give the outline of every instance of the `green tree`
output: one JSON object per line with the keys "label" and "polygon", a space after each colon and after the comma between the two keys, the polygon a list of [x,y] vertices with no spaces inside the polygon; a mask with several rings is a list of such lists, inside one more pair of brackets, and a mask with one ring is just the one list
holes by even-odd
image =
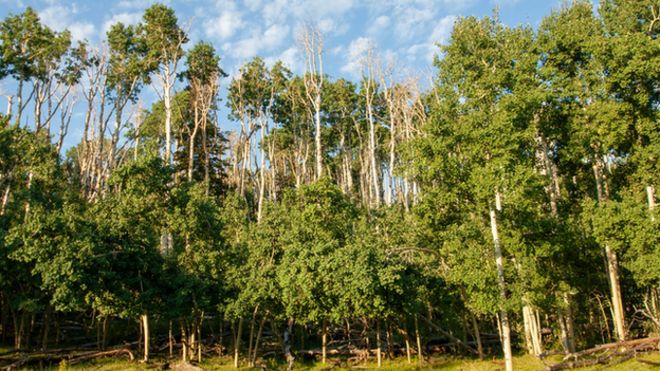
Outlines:
{"label": "green tree", "polygon": [[178,24],[178,20],[174,10],[160,3],[156,3],[144,11],[142,23],[139,27],[139,36],[146,47],[146,53],[149,69],[155,71],[161,87],[160,97],[163,101],[165,114],[164,122],[165,132],[165,150],[163,155],[167,163],[172,164],[172,143],[171,139],[172,129],[172,98],[178,64],[184,53],[182,47],[188,40],[186,33]]}

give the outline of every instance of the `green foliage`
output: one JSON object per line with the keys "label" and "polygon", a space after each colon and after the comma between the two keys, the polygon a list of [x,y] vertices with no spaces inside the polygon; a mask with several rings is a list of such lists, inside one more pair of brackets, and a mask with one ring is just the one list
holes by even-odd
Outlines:
{"label": "green foliage", "polygon": [[[31,316],[133,318],[148,313],[153,323],[179,321],[184,329],[205,321],[261,319],[275,336],[281,322],[295,323],[303,341],[326,323],[335,341],[344,326],[361,323],[361,342],[373,335],[372,321],[401,331],[393,336],[409,340],[408,319],[423,317],[434,324],[419,328],[424,341],[437,336],[463,337],[468,345],[473,331],[497,333],[494,317],[502,310],[509,312],[514,334],[523,326],[519,317],[522,304],[539,311],[542,326],[564,331],[572,311],[581,344],[607,340],[608,282],[601,249],[608,245],[619,260],[627,316],[642,314],[656,323],[660,276],[660,216],[646,195],[660,179],[660,128],[658,121],[660,67],[657,4],[653,1],[602,0],[597,14],[589,1],[576,1],[551,12],[538,27],[505,27],[496,16],[459,18],[435,65],[438,75],[419,101],[412,90],[403,93],[401,118],[389,111],[385,92],[403,89],[403,85],[381,86],[385,81],[324,78],[321,101],[323,163],[329,176],[313,182],[314,118],[304,81],[279,62],[270,67],[258,56],[245,64],[229,85],[227,100],[231,119],[242,122],[230,149],[218,121],[219,79],[226,76],[214,46],[202,40],[184,53],[187,37],[172,9],[160,3],[148,7],[139,26],[115,24],[107,34],[108,53],[107,67],[82,44],[72,48],[70,32],[56,32],[43,25],[33,9],[6,18],[0,25],[0,77],[27,83],[46,90],[53,81],[73,88],[85,71],[105,73],[106,109],[115,114],[116,130],[111,138],[95,132],[70,150],[62,163],[47,134],[10,125],[10,117],[0,115],[0,295],[3,334]],[[171,95],[171,133],[177,144],[172,165],[159,158],[164,146],[165,99],[154,101],[140,125],[128,131],[128,142],[119,136],[125,126],[124,107],[136,102],[155,73]],[[396,144],[395,199],[410,186],[412,200],[377,209],[367,204],[375,192],[386,193],[389,187],[371,190],[374,173],[383,185],[392,169],[386,163],[390,140]],[[496,225],[501,246],[505,285],[499,286],[493,237]],[[98,178],[98,190],[91,195],[79,192],[85,176]],[[99,121],[103,132],[109,119],[98,116],[92,99],[89,122]],[[263,149],[263,167],[252,162],[253,150]],[[234,160],[235,179],[226,178],[228,160]],[[373,167],[369,137],[372,122],[375,133]],[[646,328],[630,325],[635,335],[646,335]],[[405,134],[392,129],[405,124]],[[126,155],[133,139],[133,156]]]}
{"label": "green foliage", "polygon": [[61,33],[55,32],[42,24],[37,14],[32,8],[28,7],[22,14],[7,17],[0,25],[0,47],[2,58],[2,67],[0,71],[4,70],[0,77],[4,74],[10,75],[17,80],[24,81],[34,77],[39,80],[45,79],[47,75],[60,61],[70,46],[71,36],[69,30]]}
{"label": "green foliage", "polygon": [[188,40],[187,36],[184,31],[179,27],[177,18],[173,9],[161,3],[156,3],[147,8],[143,15],[143,21],[140,26],[139,33],[147,49],[147,60],[151,69],[157,69],[162,64],[166,64],[175,62],[183,55],[182,47]]}

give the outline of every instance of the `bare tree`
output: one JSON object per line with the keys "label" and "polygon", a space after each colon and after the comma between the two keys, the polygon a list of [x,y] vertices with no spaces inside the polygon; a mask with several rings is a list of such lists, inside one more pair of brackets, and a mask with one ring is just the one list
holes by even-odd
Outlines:
{"label": "bare tree", "polygon": [[301,30],[298,36],[299,43],[306,56],[304,82],[306,95],[309,102],[314,112],[315,134],[316,174],[316,179],[320,178],[323,173],[323,161],[321,137],[321,94],[324,80],[323,67],[323,52],[324,42],[323,35],[317,27],[311,24],[306,24]]}
{"label": "bare tree", "polygon": [[376,72],[378,68],[379,61],[375,53],[373,44],[369,44],[361,61],[363,66],[362,76],[363,82],[363,92],[365,100],[366,118],[369,127],[368,142],[368,150],[370,186],[370,205],[376,207],[380,206],[381,200],[381,192],[379,178],[379,163],[376,158],[377,149],[376,132],[376,119],[374,113],[374,101],[377,97],[378,87],[376,80]]}

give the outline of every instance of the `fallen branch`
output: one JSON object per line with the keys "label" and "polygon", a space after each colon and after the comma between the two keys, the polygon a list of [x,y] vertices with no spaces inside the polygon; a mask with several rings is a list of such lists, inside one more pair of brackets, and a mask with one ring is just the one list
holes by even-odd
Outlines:
{"label": "fallen branch", "polygon": [[[565,356],[562,362],[546,367],[545,371],[552,371],[590,366],[598,364],[604,364],[620,363],[630,359],[640,352],[650,351],[660,349],[660,337],[646,338],[613,343],[604,344]],[[586,357],[588,359],[580,359]]]}
{"label": "fallen branch", "polygon": [[637,359],[637,361],[641,363],[650,365],[655,366],[660,366],[660,362],[653,361],[642,359]]}
{"label": "fallen branch", "polygon": [[466,344],[460,339],[457,338],[444,330],[424,316],[420,315],[419,318],[420,318],[430,326],[441,333],[449,339],[453,341],[455,343],[461,346],[467,350],[474,354],[475,354],[479,353],[474,349]]}
{"label": "fallen branch", "polygon": [[617,342],[605,344],[600,345],[593,348],[574,353],[569,354],[563,358],[567,360],[571,358],[576,359],[580,357],[596,353],[602,351],[612,349],[627,348],[638,347],[636,346],[655,345],[660,344],[660,337],[655,337],[649,338],[638,339],[621,342]]}
{"label": "fallen branch", "polygon": [[126,354],[130,361],[134,360],[134,356],[128,348],[119,348],[106,351],[88,351],[83,353],[73,354],[69,353],[67,354],[39,353],[25,354],[25,356],[18,360],[4,367],[4,370],[8,371],[20,368],[30,364],[42,362],[50,364],[58,363],[65,360],[70,365],[97,358],[116,356]]}
{"label": "fallen branch", "polygon": [[71,365],[86,361],[93,359],[107,357],[111,357],[126,354],[131,362],[135,359],[133,353],[129,349],[125,348],[120,348],[122,349],[117,349],[108,351],[96,352],[95,353],[82,355],[71,359],[66,362]]}

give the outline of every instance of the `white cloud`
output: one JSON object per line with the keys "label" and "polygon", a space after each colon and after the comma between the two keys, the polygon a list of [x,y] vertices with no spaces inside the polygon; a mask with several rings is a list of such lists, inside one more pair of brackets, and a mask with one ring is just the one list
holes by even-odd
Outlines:
{"label": "white cloud", "polygon": [[276,61],[280,61],[290,70],[295,73],[302,73],[302,65],[300,61],[300,57],[298,48],[294,47],[290,47],[278,55],[265,58],[266,63],[270,68]]}
{"label": "white cloud", "polygon": [[435,9],[429,8],[430,9],[420,8],[409,7],[402,9],[400,15],[395,20],[394,30],[396,31],[396,36],[401,40],[408,40],[424,29],[420,26],[430,21],[436,17],[436,13]]}
{"label": "white cloud", "polygon": [[501,7],[507,6],[511,6],[516,5],[521,1],[519,0],[491,0],[491,3],[496,6],[503,6]]}
{"label": "white cloud", "polygon": [[271,0],[262,7],[262,18],[269,24],[283,22],[291,18],[295,20],[317,22],[325,18],[334,17],[344,14],[350,10],[355,6],[355,0],[335,0],[331,1],[323,0]]}
{"label": "white cloud", "polygon": [[287,13],[286,11],[288,7],[286,0],[274,0],[264,5],[262,9],[262,16],[265,21],[270,24],[270,23],[281,22],[286,20]]}
{"label": "white cloud", "polygon": [[[418,8],[433,9],[437,10],[442,9],[446,11],[456,11],[468,8],[475,4],[478,0],[372,0],[368,2],[370,6],[381,10],[391,8],[397,8],[401,9],[406,8]],[[491,0],[495,2],[500,0]]]}
{"label": "white cloud", "polygon": [[123,23],[125,25],[134,25],[140,22],[142,16],[142,12],[125,12],[114,15],[103,23],[102,32],[104,36],[111,28],[115,24],[119,22]]}
{"label": "white cloud", "polygon": [[262,41],[262,47],[265,49],[272,49],[280,46],[283,42],[290,34],[290,29],[288,25],[284,25],[274,24],[269,27],[263,34]]}
{"label": "white cloud", "polygon": [[238,60],[245,60],[253,57],[257,55],[261,48],[261,40],[255,36],[242,39],[233,44],[232,49],[233,56]]}
{"label": "white cloud", "polygon": [[283,44],[290,34],[290,29],[288,25],[273,24],[264,31],[258,30],[250,35],[234,42],[224,44],[223,49],[228,52],[231,52],[233,57],[238,60],[243,60],[251,58],[263,51],[271,51],[275,50]]}
{"label": "white cloud", "polygon": [[254,12],[255,11],[259,10],[262,6],[262,0],[245,0],[244,3],[245,5],[249,10]]}
{"label": "white cloud", "polygon": [[458,17],[454,15],[449,15],[444,17],[437,23],[428,39],[427,49],[425,57],[425,61],[428,63],[432,63],[434,56],[440,52],[438,45],[446,44],[449,40],[455,23]]}
{"label": "white cloud", "polygon": [[349,74],[356,79],[360,76],[363,63],[366,54],[369,50],[374,48],[374,42],[371,38],[363,37],[359,37],[351,42],[348,47],[345,64],[341,67],[341,71]]}
{"label": "white cloud", "polygon": [[348,23],[344,22],[338,22],[334,19],[330,18],[324,18],[317,21],[317,26],[320,31],[325,34],[330,34],[338,36],[345,34],[349,29]]}
{"label": "white cloud", "polygon": [[8,6],[12,6],[21,10],[26,7],[26,6],[22,0],[0,0],[0,4],[7,4]]}
{"label": "white cloud", "polygon": [[407,48],[404,53],[406,58],[409,62],[415,62],[423,59],[423,63],[432,63],[434,56],[440,52],[438,45],[446,43],[449,39],[455,23],[458,18],[454,15],[449,15],[442,18],[434,27],[426,42],[412,45]]}
{"label": "white cloud", "polygon": [[82,22],[75,22],[68,27],[71,32],[72,38],[75,41],[91,40],[95,36],[96,28],[93,24],[85,22],[81,23]]}
{"label": "white cloud", "polygon": [[448,41],[450,37],[455,23],[457,19],[457,17],[453,15],[449,15],[444,17],[437,23],[432,32],[429,38],[429,42],[434,43],[444,43]]}
{"label": "white cloud", "polygon": [[145,7],[147,5],[144,0],[122,0],[118,2],[117,6],[118,8],[129,9],[137,9]]}
{"label": "white cloud", "polygon": [[68,29],[71,33],[72,39],[75,41],[81,41],[87,39],[91,41],[92,37],[95,36],[95,27],[92,23],[75,21],[71,18],[79,12],[74,3],[67,7],[53,2],[52,5],[42,10],[38,14],[42,22],[54,30],[60,32]]}
{"label": "white cloud", "polygon": [[384,30],[390,25],[391,21],[390,17],[386,15],[381,15],[373,21],[373,22],[370,26],[367,32],[370,34],[375,35],[383,33]]}
{"label": "white cloud", "polygon": [[331,1],[323,0],[296,0],[294,1],[288,1],[289,5],[288,9],[290,15],[302,20],[318,20],[326,17],[339,15],[347,12],[354,7],[354,0],[335,0]]}
{"label": "white cloud", "polygon": [[208,19],[203,23],[206,30],[206,36],[213,37],[223,40],[231,38],[235,33],[237,31],[244,27],[245,23],[242,18],[241,13],[231,8],[228,8],[220,12],[219,16]]}
{"label": "white cloud", "polygon": [[333,48],[329,51],[331,55],[339,55],[343,53],[345,49],[343,45],[340,45]]}
{"label": "white cloud", "polygon": [[62,31],[66,29],[70,22],[67,16],[71,10],[60,5],[52,5],[42,10],[38,14],[42,22],[46,25],[58,31]]}

